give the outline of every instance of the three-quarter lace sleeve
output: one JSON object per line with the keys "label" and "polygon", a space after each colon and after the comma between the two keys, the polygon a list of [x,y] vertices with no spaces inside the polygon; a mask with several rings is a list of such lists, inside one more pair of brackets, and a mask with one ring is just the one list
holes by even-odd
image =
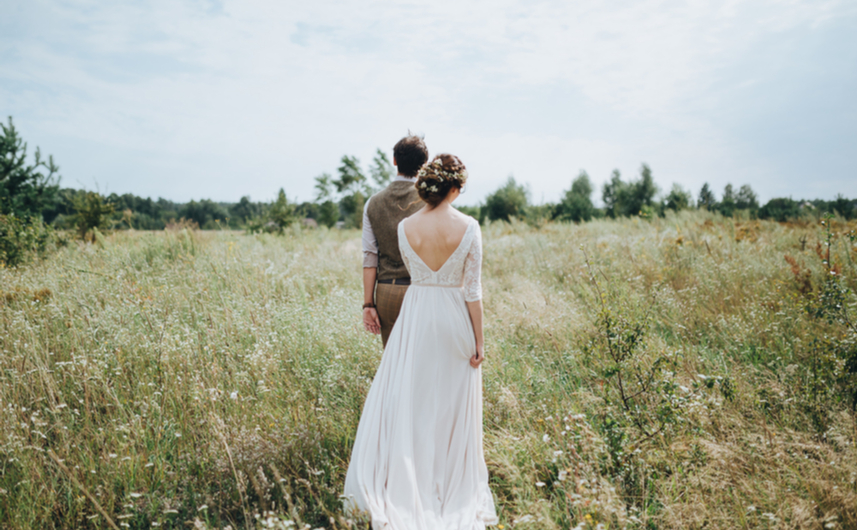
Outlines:
{"label": "three-quarter lace sleeve", "polygon": [[481,280],[482,247],[481,238],[481,229],[477,222],[474,227],[475,232],[472,240],[471,245],[465,260],[463,282],[464,299],[468,302],[480,301],[482,297]]}

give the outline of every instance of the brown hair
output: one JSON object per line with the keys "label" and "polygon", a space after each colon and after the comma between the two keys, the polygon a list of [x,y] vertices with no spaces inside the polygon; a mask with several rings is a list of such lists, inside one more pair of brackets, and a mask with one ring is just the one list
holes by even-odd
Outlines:
{"label": "brown hair", "polygon": [[449,154],[439,154],[434,157],[432,161],[419,171],[416,185],[419,196],[431,209],[439,205],[448,195],[453,188],[461,190],[462,186],[467,178],[467,172],[464,163],[456,156]]}
{"label": "brown hair", "polygon": [[428,150],[422,138],[408,133],[410,134],[397,142],[393,149],[393,155],[397,165],[398,172],[404,176],[410,177],[414,177],[420,169],[426,162],[428,158]]}

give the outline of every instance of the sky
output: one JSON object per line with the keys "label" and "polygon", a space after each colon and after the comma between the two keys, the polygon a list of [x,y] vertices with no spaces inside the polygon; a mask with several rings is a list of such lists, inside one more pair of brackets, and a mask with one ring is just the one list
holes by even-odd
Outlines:
{"label": "sky", "polygon": [[593,199],[599,204],[601,186],[617,168],[625,180],[635,179],[646,162],[663,193],[676,183],[695,194],[706,181],[719,194],[726,184],[750,184],[764,202],[772,197],[825,198],[858,196],[856,6],[855,0],[580,1],[468,0],[325,2],[257,0],[163,0],[124,2],[101,0],[5,0],[0,25],[0,118],[10,116],[29,147],[53,155],[61,170],[63,186],[184,201],[204,198],[232,202],[247,194],[254,200],[272,200],[281,186],[293,201],[314,200],[314,176],[335,172],[343,155],[356,155],[367,168],[377,147],[387,152],[409,131],[424,135],[431,154],[446,152],[458,155],[469,168],[469,183],[461,204],[477,204],[511,176],[528,186],[533,203],[556,202],[582,169],[588,172],[596,188]]}

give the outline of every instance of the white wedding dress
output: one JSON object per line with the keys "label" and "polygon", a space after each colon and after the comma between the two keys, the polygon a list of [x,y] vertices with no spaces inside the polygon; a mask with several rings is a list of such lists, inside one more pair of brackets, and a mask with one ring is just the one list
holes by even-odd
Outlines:
{"label": "white wedding dress", "polygon": [[411,275],[411,282],[363,408],[345,481],[344,504],[347,512],[357,509],[369,513],[373,530],[481,530],[497,521],[482,445],[482,392],[481,369],[470,367],[469,360],[475,353],[475,335],[465,301],[481,300],[481,231],[478,223],[472,217],[459,246],[438,271],[432,271],[410,247],[401,222],[398,226],[399,247],[405,264]]}

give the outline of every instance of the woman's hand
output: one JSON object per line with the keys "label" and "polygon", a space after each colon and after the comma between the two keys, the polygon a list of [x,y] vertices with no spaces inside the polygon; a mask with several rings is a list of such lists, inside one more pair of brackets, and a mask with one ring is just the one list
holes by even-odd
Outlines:
{"label": "woman's hand", "polygon": [[477,344],[476,351],[475,355],[470,358],[470,365],[474,368],[478,368],[485,358],[484,353],[484,346],[481,344]]}
{"label": "woman's hand", "polygon": [[367,307],[363,309],[363,322],[365,330],[377,335],[380,334],[380,323],[377,311],[374,307]]}

